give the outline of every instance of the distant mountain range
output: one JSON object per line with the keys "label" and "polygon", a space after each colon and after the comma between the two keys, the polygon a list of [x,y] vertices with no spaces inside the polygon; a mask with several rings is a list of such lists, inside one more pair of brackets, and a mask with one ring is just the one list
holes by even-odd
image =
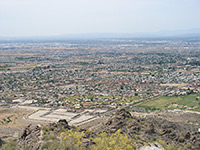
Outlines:
{"label": "distant mountain range", "polygon": [[77,37],[94,38],[133,38],[150,37],[200,37],[200,28],[196,28],[198,29],[179,30],[164,30],[156,32],[145,32],[127,33],[94,33],[76,34],[67,35],[57,36],[60,37]]}
{"label": "distant mountain range", "polygon": [[37,36],[11,37],[0,37],[0,40],[55,40],[74,39],[90,39],[109,38],[167,38],[176,38],[174,37],[183,38],[200,38],[200,28],[194,28],[196,29],[178,30],[164,30],[156,32],[145,32],[127,33],[91,33],[75,34],[71,34],[51,36]]}

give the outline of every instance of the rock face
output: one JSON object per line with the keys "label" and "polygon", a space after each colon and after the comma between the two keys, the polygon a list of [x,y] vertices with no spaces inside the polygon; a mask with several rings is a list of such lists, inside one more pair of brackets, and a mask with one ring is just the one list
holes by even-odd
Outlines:
{"label": "rock face", "polygon": [[57,123],[51,123],[47,126],[52,130],[57,129],[59,131],[63,129],[70,129],[71,128],[68,124],[68,122],[64,119],[59,120]]}
{"label": "rock face", "polygon": [[140,150],[166,150],[162,147],[163,146],[158,143],[154,143],[156,144],[149,144],[148,146],[144,146],[139,149]]}
{"label": "rock face", "polygon": [[[42,127],[41,125],[34,125],[30,124],[24,129],[19,138],[17,143],[20,148],[23,148],[28,147],[32,149],[40,149],[40,148],[43,144],[42,138],[43,134]],[[51,123],[46,127],[50,128],[48,129],[54,131],[56,129],[58,131],[62,130],[63,129],[70,129],[70,126],[69,126],[67,121],[65,120],[60,120],[56,123]]]}
{"label": "rock face", "polygon": [[[116,112],[115,115],[110,118],[105,125],[102,124],[101,131],[94,131],[91,133],[86,133],[86,129],[82,129],[76,130],[81,133],[81,132],[85,131],[85,137],[81,140],[82,146],[88,148],[95,143],[90,138],[96,137],[98,132],[106,132],[110,135],[120,129],[122,133],[126,134],[132,139],[137,142],[137,149],[144,150],[152,150],[150,149],[159,150],[165,150],[159,143],[154,143],[157,141],[163,141],[168,144],[173,146],[174,145],[180,145],[184,147],[185,145],[190,146],[190,149],[198,149],[200,145],[200,134],[197,130],[195,131],[193,126],[185,124],[183,125],[172,122],[167,121],[164,119],[153,117],[140,118],[133,116],[125,109],[121,109]],[[48,125],[43,127],[40,125],[30,125],[25,128],[21,134],[17,142],[19,149],[25,148],[32,149],[40,150],[46,143],[44,142],[52,142],[53,138],[50,138],[52,134],[55,140],[58,140],[61,133],[65,130],[73,129],[73,127],[69,126],[67,120],[60,120],[56,123],[51,123]],[[155,144],[150,144],[147,146],[143,146],[150,142]]]}
{"label": "rock face", "polygon": [[118,111],[117,111],[115,115],[116,118],[119,119],[125,119],[132,118],[131,114],[129,113],[131,112],[126,111],[128,110],[122,109]]}
{"label": "rock face", "polygon": [[88,147],[93,144],[95,144],[91,139],[87,138],[84,138],[80,141],[82,142],[82,146],[87,147]]}
{"label": "rock face", "polygon": [[2,146],[3,142],[0,137],[0,148]]}
{"label": "rock face", "polygon": [[[117,111],[113,117],[108,120],[104,127],[104,131],[109,133],[113,133],[117,131],[119,129],[121,129],[121,132],[128,134],[130,137],[136,140],[141,140],[148,142],[152,142],[156,141],[160,139],[166,142],[166,143],[175,145],[180,144],[184,145],[188,144],[188,145],[192,144],[193,145],[200,146],[200,133],[197,132],[193,133],[193,131],[195,127],[190,125],[180,124],[172,122],[167,121],[167,120],[154,117],[138,118],[131,116],[131,114],[127,111],[124,109],[122,109]],[[158,149],[164,149],[157,146],[150,145],[142,148],[146,149],[150,149],[149,150],[153,148]]]}
{"label": "rock face", "polygon": [[123,123],[127,123],[125,122],[129,120],[128,119],[132,118],[131,114],[127,111],[124,109],[120,109],[122,110],[117,111],[114,117],[110,118],[106,124],[106,127],[108,127],[104,130],[108,131],[115,132],[119,129],[123,127],[125,124]]}
{"label": "rock face", "polygon": [[25,128],[19,138],[18,143],[19,146],[24,148],[25,147],[30,146],[28,145],[33,145],[35,146],[31,148],[39,149],[37,148],[40,146],[41,136],[42,135],[41,130],[41,125],[33,125],[31,124]]}

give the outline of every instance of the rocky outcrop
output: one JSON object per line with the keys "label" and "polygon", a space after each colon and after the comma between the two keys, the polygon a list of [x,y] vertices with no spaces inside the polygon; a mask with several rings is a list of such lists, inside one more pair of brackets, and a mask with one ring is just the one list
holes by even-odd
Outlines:
{"label": "rocky outcrop", "polygon": [[110,132],[115,132],[119,129],[123,127],[128,119],[132,118],[131,114],[127,111],[124,109],[120,109],[122,110],[118,110],[115,114],[114,117],[110,118],[106,124],[106,127],[105,131]]}
{"label": "rocky outcrop", "polygon": [[[156,140],[157,141],[161,141],[164,147],[167,145],[177,145],[182,147],[189,146],[185,148],[194,149],[198,149],[200,145],[200,134],[194,126],[188,125],[182,125],[172,122],[167,121],[164,119],[153,117],[152,119],[151,117],[141,118],[133,116],[125,109],[119,110],[109,119],[105,125],[102,124],[102,127],[100,131],[94,131],[88,133],[86,129],[80,129],[74,128],[80,134],[84,132],[85,136],[80,141],[83,147],[88,148],[92,145],[95,144],[92,140],[92,138],[97,137],[99,132],[106,132],[111,135],[121,128],[121,132],[126,134],[137,143],[136,146],[137,149],[145,150],[149,150],[153,149],[158,150],[165,150],[159,143],[155,144]],[[40,125],[30,125],[25,128],[21,134],[17,142],[19,149],[22,148],[35,149],[39,150],[43,147],[48,143],[59,141],[61,133],[66,130],[73,129],[68,123],[66,120],[60,120],[55,123],[51,123],[48,125],[43,127]],[[149,142],[154,144],[150,144],[146,146]]]}
{"label": "rocky outcrop", "polygon": [[[20,148],[23,148],[28,147],[32,149],[40,149],[43,144],[42,138],[43,134],[42,127],[41,125],[36,125],[30,124],[25,128],[19,137],[18,141],[17,143]],[[69,126],[67,121],[63,119],[64,120],[60,120],[56,123],[51,123],[47,126],[49,130],[49,132],[53,132],[52,133],[56,131],[58,132],[64,129],[70,129],[70,126]]]}
{"label": "rocky outcrop", "polygon": [[139,149],[140,150],[165,150],[162,145],[158,144],[160,143],[157,143],[153,144],[149,144],[148,146],[144,146]]}
{"label": "rocky outcrop", "polygon": [[[40,143],[41,139],[41,134],[42,136],[41,129],[41,125],[33,125],[31,124],[25,128],[20,136],[18,140],[18,143],[19,147],[23,147],[24,148],[30,146],[31,146],[32,149],[38,149],[40,147],[41,141]],[[34,144],[34,148],[33,146]]]}
{"label": "rocky outcrop", "polygon": [[83,147],[87,147],[87,149],[90,145],[95,144],[91,139],[87,138],[84,138],[81,140],[82,144]]}
{"label": "rocky outcrop", "polygon": [[[116,112],[113,117],[110,118],[105,125],[103,131],[105,131],[109,133],[113,133],[117,131],[119,129],[121,129],[121,132],[128,134],[130,137],[138,141],[142,140],[148,142],[154,142],[158,140],[159,139],[166,142],[167,144],[178,145],[189,145],[191,144],[196,146],[200,145],[200,133],[195,132],[195,134],[192,134],[193,130],[196,130],[195,127],[196,126],[179,124],[177,123],[168,121],[164,119],[153,117],[140,118],[132,116],[131,115],[127,110],[123,109],[121,109]],[[154,145],[154,146],[150,145],[142,148],[147,149],[151,149],[152,147],[156,149],[163,149]]]}
{"label": "rocky outcrop", "polygon": [[3,143],[4,143],[2,139],[0,137],[0,147],[1,147]]}
{"label": "rocky outcrop", "polygon": [[62,119],[57,122],[51,123],[47,126],[50,130],[54,131],[56,129],[58,132],[64,129],[70,129],[71,128],[68,123],[65,119]]}

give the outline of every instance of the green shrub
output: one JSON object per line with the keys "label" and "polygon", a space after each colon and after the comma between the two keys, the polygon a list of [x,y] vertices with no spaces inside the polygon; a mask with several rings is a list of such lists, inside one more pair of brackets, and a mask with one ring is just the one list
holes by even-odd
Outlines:
{"label": "green shrub", "polygon": [[131,150],[135,148],[135,143],[133,143],[132,139],[128,138],[128,135],[119,133],[122,131],[118,130],[117,132],[109,136],[108,134],[104,132],[100,134],[98,134],[98,137],[91,139],[97,144],[92,145],[91,148],[93,150],[123,150],[121,149]]}
{"label": "green shrub", "polygon": [[179,146],[173,145],[168,145],[165,143],[166,142],[160,139],[158,139],[157,142],[161,144],[165,150],[178,150],[181,148]]}
{"label": "green shrub", "polygon": [[61,141],[57,149],[60,150],[66,149],[67,150],[82,150],[86,148],[81,145],[82,144],[81,140],[85,137],[85,133],[83,132],[79,133],[81,132],[76,131],[71,129],[72,130],[68,130],[60,133]]}
{"label": "green shrub", "polygon": [[46,126],[43,126],[42,129],[43,132],[48,132],[49,130],[50,129]]}
{"label": "green shrub", "polygon": [[179,138],[179,142],[184,142],[185,140],[186,139],[182,136],[180,137]]}
{"label": "green shrub", "polygon": [[20,150],[18,149],[17,148],[17,143],[14,141],[10,141],[8,142],[2,146],[2,150]]}
{"label": "green shrub", "polygon": [[43,140],[52,140],[56,139],[56,136],[53,134],[47,134],[49,135],[44,135],[43,138]]}
{"label": "green shrub", "polygon": [[58,141],[50,141],[52,142],[47,142],[42,146],[42,150],[57,150],[59,143]]}

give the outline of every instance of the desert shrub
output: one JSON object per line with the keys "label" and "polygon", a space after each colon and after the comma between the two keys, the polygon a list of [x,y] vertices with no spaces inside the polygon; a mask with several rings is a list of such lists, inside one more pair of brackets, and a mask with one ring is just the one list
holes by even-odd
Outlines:
{"label": "desert shrub", "polygon": [[52,140],[56,139],[56,136],[55,135],[51,133],[52,134],[45,135],[43,136],[43,140]]}
{"label": "desert shrub", "polygon": [[89,135],[91,134],[91,131],[90,130],[86,130],[85,133]]}
{"label": "desert shrub", "polygon": [[85,149],[82,145],[81,147],[82,142],[80,141],[85,137],[85,133],[83,132],[81,132],[75,131],[71,129],[72,130],[68,130],[60,133],[61,141],[57,149],[60,150],[66,149],[69,150],[80,150]]}
{"label": "desert shrub", "polygon": [[45,133],[49,131],[49,128],[47,126],[43,126],[42,129],[43,132]]}
{"label": "desert shrub", "polygon": [[186,139],[182,136],[179,137],[179,142],[184,142],[185,140]]}
{"label": "desert shrub", "polygon": [[12,140],[13,141],[10,141],[3,145],[1,150],[18,150],[17,147],[17,143],[16,142]]}
{"label": "desert shrub", "polygon": [[122,149],[131,150],[135,148],[135,143],[133,143],[132,139],[129,138],[127,134],[121,134],[120,131],[119,129],[118,131],[111,135],[110,136],[106,133],[105,132],[98,134],[98,137],[94,138],[91,139],[97,144],[92,145],[90,148],[93,150],[120,150]]}
{"label": "desert shrub", "polygon": [[192,144],[191,143],[188,143],[185,145],[185,149],[191,149],[192,148]]}
{"label": "desert shrub", "polygon": [[59,143],[59,141],[52,141],[54,142],[50,141],[52,142],[47,142],[42,146],[42,150],[57,150]]}
{"label": "desert shrub", "polygon": [[159,138],[157,142],[163,146],[163,147],[166,146],[166,145],[165,141],[164,141],[160,139]]}
{"label": "desert shrub", "polygon": [[165,143],[166,142],[160,139],[158,139],[157,142],[161,144],[165,150],[178,150],[181,148],[179,146],[175,145],[168,145]]}
{"label": "desert shrub", "polygon": [[45,140],[48,140],[42,147],[43,150],[83,150],[86,148],[81,145],[82,144],[81,141],[84,136],[85,138],[85,134],[84,132],[80,132],[70,129],[72,130],[66,130],[60,133],[60,136],[56,138],[55,135],[52,134],[46,135],[42,138]]}
{"label": "desert shrub", "polygon": [[143,142],[144,145],[148,146],[149,144],[147,142]]}
{"label": "desert shrub", "polygon": [[27,146],[23,147],[23,148],[18,146],[16,141],[14,140],[10,140],[10,141],[5,143],[2,147],[2,149],[0,147],[0,150],[35,150],[37,149],[31,148],[31,146]]}

